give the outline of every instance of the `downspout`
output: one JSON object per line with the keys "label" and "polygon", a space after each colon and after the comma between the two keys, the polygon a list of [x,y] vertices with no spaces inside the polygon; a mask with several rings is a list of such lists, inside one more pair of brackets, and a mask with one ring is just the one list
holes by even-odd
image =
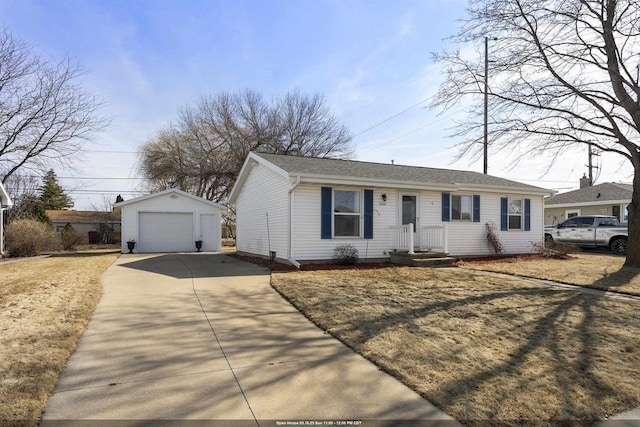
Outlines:
{"label": "downspout", "polygon": [[0,258],[4,257],[4,211],[7,209],[3,207],[0,207]]}
{"label": "downspout", "polygon": [[292,202],[293,194],[293,190],[300,184],[301,180],[300,176],[296,176],[296,182],[291,185],[288,192],[289,215],[288,228],[289,239],[288,242],[287,260],[294,266],[300,270],[301,265],[293,258],[292,249],[294,244],[293,239],[294,239],[293,232],[293,224],[292,226],[294,215],[294,203]]}

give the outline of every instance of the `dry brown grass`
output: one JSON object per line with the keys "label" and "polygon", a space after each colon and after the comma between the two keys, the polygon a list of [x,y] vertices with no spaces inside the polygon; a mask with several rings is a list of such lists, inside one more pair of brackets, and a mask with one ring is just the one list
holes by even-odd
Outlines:
{"label": "dry brown grass", "polygon": [[61,255],[12,263],[0,263],[0,423],[9,421],[13,425],[35,425],[39,419],[46,403],[68,358],[74,350],[78,339],[82,333],[102,293],[100,275],[120,255],[111,251],[96,251],[84,253]]}
{"label": "dry brown grass", "polygon": [[273,273],[273,286],[317,324],[402,381],[452,416],[469,424],[498,420],[518,425],[530,420],[577,420],[583,424],[640,406],[640,325],[637,320],[638,304],[587,295],[514,280],[476,275],[461,269],[398,268],[374,270],[324,271]]}
{"label": "dry brown grass", "polygon": [[489,271],[512,274],[554,281],[599,289],[615,291],[640,296],[640,269],[623,267],[626,258],[607,254],[580,253],[572,255],[572,258],[566,260],[552,259],[529,260],[525,259],[514,259],[508,262],[470,263],[462,263],[460,267],[476,270]]}

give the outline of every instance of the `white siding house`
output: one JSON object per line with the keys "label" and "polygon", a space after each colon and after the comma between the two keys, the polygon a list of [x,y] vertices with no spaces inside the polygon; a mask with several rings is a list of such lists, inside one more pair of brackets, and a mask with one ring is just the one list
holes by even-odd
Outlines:
{"label": "white siding house", "polygon": [[201,251],[219,251],[221,247],[221,213],[227,210],[225,206],[212,202],[177,189],[170,189],[118,203],[114,206],[121,208],[122,234],[122,253],[128,252],[128,242],[136,241],[134,252],[145,253],[152,252],[193,252],[197,250],[195,241],[202,241]]}
{"label": "white siding house", "polygon": [[337,245],[350,244],[358,250],[360,259],[385,260],[395,251],[431,251],[446,252],[453,256],[469,256],[488,255],[493,253],[486,240],[487,224],[493,224],[505,254],[529,253],[533,242],[543,242],[543,198],[552,192],[541,188],[474,172],[339,160],[250,153],[230,194],[230,202],[236,206],[237,227],[236,245],[239,253],[267,256],[274,251],[279,260],[294,263],[330,260]]}

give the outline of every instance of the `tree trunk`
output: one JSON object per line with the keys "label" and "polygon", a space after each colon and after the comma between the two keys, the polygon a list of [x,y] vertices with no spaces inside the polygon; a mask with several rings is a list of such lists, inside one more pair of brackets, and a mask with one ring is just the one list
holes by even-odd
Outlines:
{"label": "tree trunk", "polygon": [[628,210],[628,241],[625,266],[632,267],[640,267],[640,209],[638,205],[640,204],[640,172],[637,166],[634,174],[632,200]]}

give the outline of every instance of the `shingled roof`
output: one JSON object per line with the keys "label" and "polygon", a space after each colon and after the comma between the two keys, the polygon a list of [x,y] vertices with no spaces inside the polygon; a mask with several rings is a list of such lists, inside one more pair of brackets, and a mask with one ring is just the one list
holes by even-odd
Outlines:
{"label": "shingled roof", "polygon": [[585,187],[569,192],[558,194],[545,200],[545,206],[565,204],[588,204],[597,202],[616,201],[630,201],[632,197],[633,186],[629,184],[613,183],[603,183],[596,185]]}
{"label": "shingled roof", "polygon": [[460,185],[468,185],[509,188],[542,192],[549,191],[542,188],[510,180],[476,172],[446,169],[355,161],[268,154],[260,153],[253,153],[285,171],[291,176],[328,176],[357,179],[375,179],[384,182],[399,182],[427,184]]}
{"label": "shingled roof", "polygon": [[[106,212],[96,211],[87,211],[65,210],[46,210],[46,214],[52,222],[74,222],[78,223],[83,222],[89,223],[100,222],[104,219]],[[111,221],[119,222],[120,218],[119,213],[107,212],[107,218]]]}

